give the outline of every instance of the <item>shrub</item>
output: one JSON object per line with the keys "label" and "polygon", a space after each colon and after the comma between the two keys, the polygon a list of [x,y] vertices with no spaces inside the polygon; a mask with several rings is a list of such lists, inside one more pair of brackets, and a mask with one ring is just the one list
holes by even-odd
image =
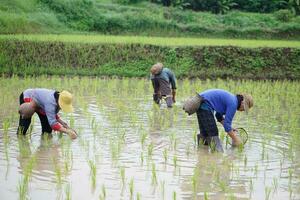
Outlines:
{"label": "shrub", "polygon": [[275,16],[277,20],[284,22],[289,22],[294,16],[294,15],[290,10],[284,9],[285,10],[280,10],[275,12],[274,15]]}

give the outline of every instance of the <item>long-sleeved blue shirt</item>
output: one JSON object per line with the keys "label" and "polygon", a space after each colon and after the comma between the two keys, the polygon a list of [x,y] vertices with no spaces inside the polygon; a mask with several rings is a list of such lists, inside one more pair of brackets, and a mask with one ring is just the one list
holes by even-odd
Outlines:
{"label": "long-sleeved blue shirt", "polygon": [[218,115],[225,115],[224,124],[224,128],[226,132],[228,132],[232,130],[232,121],[237,110],[238,102],[236,95],[233,94],[227,91],[220,89],[209,89],[199,94],[200,96],[204,98],[204,100],[212,110],[216,111]]}

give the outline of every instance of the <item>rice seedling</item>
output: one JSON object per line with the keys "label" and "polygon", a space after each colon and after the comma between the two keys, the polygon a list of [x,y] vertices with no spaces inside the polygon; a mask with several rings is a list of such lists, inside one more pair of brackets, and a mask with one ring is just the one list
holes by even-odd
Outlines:
{"label": "rice seedling", "polygon": [[148,155],[150,158],[153,154],[154,144],[152,143],[151,142],[148,146],[148,150],[147,153],[148,151]]}
{"label": "rice seedling", "polygon": [[140,136],[141,145],[143,148],[147,137],[147,132],[146,132],[143,130],[142,129]]}
{"label": "rice seedling", "polygon": [[156,167],[154,163],[152,163],[152,184],[155,185],[157,184],[157,180]]}
{"label": "rice seedling", "polygon": [[173,200],[176,200],[177,199],[177,195],[176,191],[173,191]]}
{"label": "rice seedling", "polygon": [[102,185],[101,192],[101,194],[99,196],[99,200],[105,200],[106,198],[106,190],[105,185]]}
{"label": "rice seedling", "polygon": [[177,168],[177,156],[175,154],[173,157],[173,162],[174,168]]}
{"label": "rice seedling", "polygon": [[140,154],[141,165],[143,165],[144,161],[144,156],[142,151]]}
{"label": "rice seedling", "polygon": [[62,182],[62,175],[60,166],[58,164],[56,159],[54,158],[52,158],[52,162],[54,166],[54,169],[56,177],[56,181],[59,186],[61,186]]}
{"label": "rice seedling", "polygon": [[123,186],[125,182],[125,168],[124,167],[120,167],[120,174],[122,182]]}
{"label": "rice seedling", "polygon": [[65,199],[67,200],[71,200],[72,199],[71,196],[71,185],[69,184],[67,184],[65,188]]}
{"label": "rice seedling", "polygon": [[266,186],[265,189],[265,200],[269,200],[270,199],[271,189],[270,187]]}
{"label": "rice seedling", "polygon": [[139,192],[138,192],[136,196],[136,200],[141,200],[141,196]]}
{"label": "rice seedling", "polygon": [[194,131],[193,133],[193,137],[194,145],[197,146],[197,131]]}
{"label": "rice seedling", "polygon": [[274,189],[273,190],[275,193],[277,191],[278,187],[278,179],[275,177],[273,177],[273,182],[272,180],[273,185],[272,183]]}
{"label": "rice seedling", "polygon": [[134,181],[132,177],[129,184],[130,198],[131,200],[133,198],[134,186]]}
{"label": "rice seedling", "polygon": [[196,194],[197,190],[198,183],[198,179],[200,172],[201,171],[197,168],[195,168],[194,170],[193,177],[192,175],[191,179],[193,190],[194,195]]}
{"label": "rice seedling", "polygon": [[22,177],[20,181],[19,179],[19,183],[17,189],[18,189],[19,197],[20,200],[24,200],[27,199],[28,187],[28,181],[29,183],[28,177]]}
{"label": "rice seedling", "polygon": [[89,160],[88,163],[90,167],[90,171],[92,183],[93,188],[95,188],[96,184],[96,178],[97,168],[95,162],[91,160]]}
{"label": "rice seedling", "polygon": [[166,147],[163,151],[164,162],[166,163],[168,158],[168,150]]}
{"label": "rice seedling", "polygon": [[251,177],[250,182],[250,187],[249,185],[250,189],[248,190],[250,190],[250,194],[252,194],[254,188],[253,187],[253,181]]}
{"label": "rice seedling", "polygon": [[205,190],[204,195],[204,200],[209,200],[208,195],[208,194]]}

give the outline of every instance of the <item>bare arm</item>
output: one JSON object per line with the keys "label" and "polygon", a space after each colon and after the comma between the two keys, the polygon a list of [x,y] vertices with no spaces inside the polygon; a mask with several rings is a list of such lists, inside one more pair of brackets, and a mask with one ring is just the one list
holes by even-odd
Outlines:
{"label": "bare arm", "polygon": [[66,122],[65,122],[60,118],[57,119],[57,120],[64,128],[69,129],[70,128]]}
{"label": "bare arm", "polygon": [[76,139],[77,137],[77,135],[75,131],[69,128],[64,128],[66,127],[61,126],[57,131],[65,133],[69,135],[71,139]]}
{"label": "bare arm", "polygon": [[236,133],[237,132],[233,129],[227,133],[231,138],[232,140],[232,145],[234,146],[238,146],[242,144],[242,141],[241,140]]}

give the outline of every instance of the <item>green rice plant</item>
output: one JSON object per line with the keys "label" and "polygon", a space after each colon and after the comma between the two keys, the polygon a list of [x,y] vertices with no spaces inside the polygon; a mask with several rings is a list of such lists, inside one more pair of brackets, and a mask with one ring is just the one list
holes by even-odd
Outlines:
{"label": "green rice plant", "polygon": [[270,187],[266,186],[265,189],[265,200],[269,200],[270,199],[271,189]]}
{"label": "green rice plant", "polygon": [[168,158],[168,150],[166,147],[163,151],[164,162],[166,163]]}
{"label": "green rice plant", "polygon": [[99,200],[105,200],[106,198],[106,190],[105,185],[102,185],[101,192],[101,194],[99,196]]}
{"label": "green rice plant", "polygon": [[141,146],[143,147],[147,138],[147,132],[146,132],[142,130],[141,134],[140,135]]}
{"label": "green rice plant", "polygon": [[193,138],[194,144],[196,147],[197,143],[197,131],[194,131],[193,134]]}
{"label": "green rice plant", "polygon": [[177,133],[173,132],[170,134],[169,133],[169,137],[171,146],[173,146],[175,139],[176,139],[176,135],[175,134]]}
{"label": "green rice plant", "polygon": [[19,199],[21,200],[25,200],[27,199],[26,195],[27,197],[28,189],[28,184],[29,180],[28,177],[23,177],[23,179],[22,177],[20,181],[19,179],[19,183],[17,187],[19,195]]}
{"label": "green rice plant", "polygon": [[226,192],[227,190],[227,184],[225,180],[224,182],[224,180],[219,178],[217,181],[218,185],[221,190],[221,191]]}
{"label": "green rice plant", "polygon": [[276,192],[278,188],[278,179],[275,177],[273,177],[273,182],[272,180],[274,190],[272,191]]}
{"label": "green rice plant", "polygon": [[247,156],[245,154],[244,159],[244,167],[248,166],[247,165]]}
{"label": "green rice plant", "polygon": [[208,195],[208,194],[205,190],[204,195],[204,200],[209,200]]}
{"label": "green rice plant", "polygon": [[173,157],[173,163],[175,168],[177,168],[177,156],[175,154]]}
{"label": "green rice plant", "polygon": [[131,200],[133,198],[134,186],[134,181],[132,177],[129,184],[130,198]]}
{"label": "green rice plant", "polygon": [[155,185],[157,184],[157,179],[156,168],[155,163],[152,163],[152,184]]}
{"label": "green rice plant", "polygon": [[176,200],[178,198],[176,197],[177,195],[176,191],[173,191],[173,200]]}
{"label": "green rice plant", "polygon": [[25,176],[30,177],[31,177],[33,169],[36,165],[37,161],[36,160],[36,155],[32,155],[28,161],[28,162],[25,167],[23,171]]}
{"label": "green rice plant", "polygon": [[54,169],[56,177],[56,181],[59,186],[62,184],[62,175],[61,170],[55,158],[52,158],[53,166],[54,164]]}
{"label": "green rice plant", "polygon": [[253,186],[253,181],[251,177],[250,182],[250,187],[249,185],[250,189],[250,195],[253,191],[254,187]]}
{"label": "green rice plant", "polygon": [[186,146],[186,155],[189,156],[191,152],[190,151],[190,145],[188,143]]}
{"label": "green rice plant", "polygon": [[197,190],[198,180],[198,178],[200,174],[200,170],[197,168],[195,168],[194,171],[193,176],[191,178],[192,185],[193,189],[193,193],[196,194]]}
{"label": "green rice plant", "polygon": [[65,199],[67,200],[71,200],[72,199],[71,196],[71,188],[70,184],[67,184],[65,188]]}
{"label": "green rice plant", "polygon": [[154,146],[152,142],[148,145],[148,155],[150,158],[153,154],[153,152]]}
{"label": "green rice plant", "polygon": [[176,150],[177,148],[178,139],[176,138],[174,141],[173,149]]}
{"label": "green rice plant", "polygon": [[96,184],[96,178],[97,168],[95,162],[91,160],[88,161],[90,167],[90,171],[92,183],[93,188],[95,188]]}
{"label": "green rice plant", "polygon": [[72,113],[70,116],[70,122],[69,123],[71,128],[74,128],[75,120],[74,116]]}
{"label": "green rice plant", "polygon": [[122,182],[123,186],[125,182],[125,168],[124,167],[120,167],[120,174]]}
{"label": "green rice plant", "polygon": [[136,200],[141,200],[141,196],[139,192],[138,192],[136,196]]}
{"label": "green rice plant", "polygon": [[289,182],[293,181],[292,180],[293,174],[293,169],[289,168],[288,171]]}
{"label": "green rice plant", "polygon": [[142,151],[140,154],[141,165],[143,165],[144,161],[144,156]]}

